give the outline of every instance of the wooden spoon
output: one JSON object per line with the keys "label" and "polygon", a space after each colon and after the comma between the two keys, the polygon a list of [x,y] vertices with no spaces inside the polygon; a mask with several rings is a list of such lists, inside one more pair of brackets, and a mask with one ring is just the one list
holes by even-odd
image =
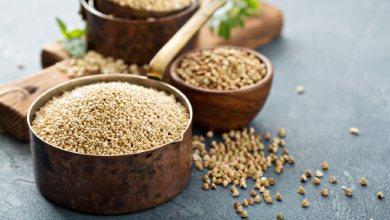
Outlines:
{"label": "wooden spoon", "polygon": [[153,78],[162,79],[165,70],[170,63],[173,59],[178,53],[188,42],[197,32],[209,18],[217,9],[225,4],[228,0],[205,0],[201,5],[199,9],[190,20],[188,20],[186,24],[166,43],[154,57],[150,62],[149,67],[150,65],[151,69],[147,76]]}

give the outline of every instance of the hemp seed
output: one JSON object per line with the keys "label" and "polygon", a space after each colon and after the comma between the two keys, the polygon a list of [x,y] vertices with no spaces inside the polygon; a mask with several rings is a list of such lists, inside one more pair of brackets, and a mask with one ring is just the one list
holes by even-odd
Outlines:
{"label": "hemp seed", "polygon": [[307,170],[306,169],[305,174],[307,177],[312,177],[313,175],[312,171],[311,170]]}
{"label": "hemp seed", "polygon": [[351,127],[349,131],[350,131],[351,134],[355,135],[359,135],[360,131],[359,129],[355,127]]}
{"label": "hemp seed", "polygon": [[273,201],[271,196],[266,196],[264,199],[267,204],[271,204]]}
{"label": "hemp seed", "polygon": [[266,131],[263,135],[263,138],[266,140],[270,140],[272,137],[271,133],[267,131],[267,133]]}
{"label": "hemp seed", "polygon": [[315,177],[312,179],[312,183],[315,185],[319,185],[321,181],[320,180],[318,177]]}
{"label": "hemp seed", "polygon": [[361,186],[367,186],[368,185],[368,181],[363,177],[361,179],[360,177],[360,182]]}
{"label": "hemp seed", "polygon": [[209,188],[209,184],[207,183],[203,183],[202,188],[204,190],[208,190]]}
{"label": "hemp seed", "polygon": [[212,138],[213,138],[214,134],[213,131],[212,132],[211,130],[207,132],[207,137]]}
{"label": "hemp seed", "polygon": [[245,211],[244,210],[242,206],[241,205],[237,207],[236,210],[237,213],[241,213]]}
{"label": "hemp seed", "polygon": [[305,88],[302,86],[297,86],[296,88],[296,92],[299,94],[303,94],[305,92]]}
{"label": "hemp seed", "polygon": [[249,204],[248,200],[246,199],[244,199],[242,203],[243,206],[248,206]]}
{"label": "hemp seed", "polygon": [[286,135],[286,128],[280,128],[278,132],[278,136],[281,138],[284,138]]}
{"label": "hemp seed", "polygon": [[242,219],[243,218],[247,218],[248,216],[248,214],[246,210],[244,210],[241,214]]}
{"label": "hemp seed", "polygon": [[309,206],[309,201],[306,199],[304,199],[301,203],[302,207],[306,208],[307,207]]}
{"label": "hemp seed", "polygon": [[322,169],[324,170],[328,170],[329,165],[328,164],[325,160],[322,164]]}
{"label": "hemp seed", "polygon": [[300,179],[301,182],[307,182],[307,176],[306,175],[302,175]]}
{"label": "hemp seed", "polygon": [[256,195],[254,198],[255,203],[260,203],[261,201],[261,199],[260,195]]}
{"label": "hemp seed", "polygon": [[256,191],[255,190],[251,190],[250,193],[251,196],[254,197],[257,195]]}
{"label": "hemp seed", "polygon": [[384,197],[384,192],[383,191],[379,191],[377,194],[377,198],[379,199],[383,199]]}
{"label": "hemp seed", "polygon": [[305,191],[303,187],[301,186],[300,186],[297,191],[299,194],[304,195],[305,193]]}
{"label": "hemp seed", "polygon": [[353,193],[352,189],[351,188],[347,188],[343,190],[345,191],[344,192],[346,196],[351,197],[352,197]]}
{"label": "hemp seed", "polygon": [[316,173],[316,177],[321,178],[323,177],[323,172],[319,170],[317,170]]}
{"label": "hemp seed", "polygon": [[276,216],[276,219],[279,220],[283,220],[284,218],[283,214],[282,213],[278,213]]}
{"label": "hemp seed", "polygon": [[328,189],[325,188],[320,191],[321,196],[326,197],[330,194],[329,193]]}
{"label": "hemp seed", "polygon": [[329,182],[333,184],[337,183],[337,180],[335,176],[330,176],[328,179]]}
{"label": "hemp seed", "polygon": [[282,195],[280,193],[276,193],[275,198],[277,201],[282,201],[283,199]]}

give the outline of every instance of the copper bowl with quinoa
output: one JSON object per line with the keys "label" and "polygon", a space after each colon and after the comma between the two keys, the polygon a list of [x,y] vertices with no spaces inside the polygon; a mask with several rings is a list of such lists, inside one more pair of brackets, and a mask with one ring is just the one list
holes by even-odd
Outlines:
{"label": "copper bowl with quinoa", "polygon": [[[170,83],[184,93],[188,98],[193,106],[194,116],[194,123],[204,129],[211,130],[219,132],[242,128],[248,124],[260,112],[268,97],[272,84],[274,69],[269,59],[263,55],[253,50],[245,48],[232,46],[226,46],[223,45],[197,49],[187,52],[178,57],[172,64],[170,68]],[[181,62],[189,55],[201,51],[213,50],[220,48],[229,48],[245,52],[256,58],[265,65],[265,76],[260,80],[251,85],[236,89],[230,90],[218,90],[198,87],[184,81],[178,74],[178,69]],[[200,78],[204,79],[205,77]]]}
{"label": "copper bowl with quinoa", "polygon": [[[143,65],[149,63],[153,57],[168,41],[195,13],[199,7],[199,0],[193,0],[191,5],[183,10],[177,13],[159,18],[153,19],[131,19],[116,17],[104,13],[99,9],[96,0],[80,0],[82,16],[86,23],[87,27],[87,35],[88,49],[97,51],[105,56],[110,56],[123,59],[126,63]],[[192,39],[183,50],[193,49],[195,45],[196,35]]]}
{"label": "copper bowl with quinoa", "polygon": [[[75,79],[55,87],[41,95],[30,107],[27,118],[30,134],[30,139],[36,183],[42,195],[51,201],[66,208],[81,212],[108,215],[121,214],[148,209],[159,205],[167,201],[182,191],[190,179],[191,163],[192,107],[185,95],[170,85],[143,77],[120,74],[98,75]],[[181,134],[181,140],[171,142],[153,149],[137,153],[131,153],[119,155],[95,155],[72,152],[50,144],[42,139],[32,128],[32,124],[37,111],[54,97],[57,97],[77,87],[93,84],[100,82],[123,82],[155,89],[173,95],[177,102],[182,104],[188,112],[188,122]]]}

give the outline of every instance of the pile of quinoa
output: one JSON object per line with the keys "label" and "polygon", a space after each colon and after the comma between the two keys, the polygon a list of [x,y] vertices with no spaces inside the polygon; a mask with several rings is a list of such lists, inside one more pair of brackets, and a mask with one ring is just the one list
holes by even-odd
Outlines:
{"label": "pile of quinoa", "polygon": [[157,90],[123,82],[110,82],[108,83],[97,83],[76,88],[50,100],[37,112],[32,123],[32,129],[43,140],[57,147],[73,152],[96,155],[117,155],[143,152],[174,141],[181,140],[182,134],[189,122],[189,115],[187,110],[181,103],[177,102],[174,96]]}
{"label": "pile of quinoa", "polygon": [[139,10],[150,11],[174,11],[183,9],[191,5],[192,0],[109,0],[124,7],[128,7]]}
{"label": "pile of quinoa", "polygon": [[220,47],[212,49],[205,49],[188,54],[179,64],[177,70],[178,76],[186,83],[196,87],[214,90],[236,90],[250,86],[262,80],[266,75],[266,67],[264,63],[253,54],[247,51],[228,47]]}
{"label": "pile of quinoa", "polygon": [[[128,65],[121,59],[116,59],[112,57],[106,57],[99,53],[95,51],[88,51],[85,56],[79,58],[73,57],[65,61],[61,62],[56,65],[57,69],[67,74],[71,78],[75,78],[89,75],[100,74],[111,74],[115,73],[132,74],[141,75],[140,67],[135,64]],[[145,64],[142,68],[146,71],[149,67]]]}

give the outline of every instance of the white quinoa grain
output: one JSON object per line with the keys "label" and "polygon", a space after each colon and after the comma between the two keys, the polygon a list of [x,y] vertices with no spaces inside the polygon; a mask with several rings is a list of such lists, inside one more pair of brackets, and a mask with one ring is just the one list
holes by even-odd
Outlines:
{"label": "white quinoa grain", "polygon": [[129,7],[134,9],[146,11],[174,11],[186,8],[187,7],[191,4],[192,0],[109,0],[115,3],[125,7]]}
{"label": "white quinoa grain", "polygon": [[189,115],[185,107],[176,101],[174,96],[157,90],[123,82],[110,82],[108,83],[97,83],[76,88],[50,100],[37,112],[32,123],[33,131],[41,138],[50,144],[69,151],[86,154],[99,155],[117,155],[133,153],[137,153],[155,148],[180,139],[184,130],[189,122]]}

